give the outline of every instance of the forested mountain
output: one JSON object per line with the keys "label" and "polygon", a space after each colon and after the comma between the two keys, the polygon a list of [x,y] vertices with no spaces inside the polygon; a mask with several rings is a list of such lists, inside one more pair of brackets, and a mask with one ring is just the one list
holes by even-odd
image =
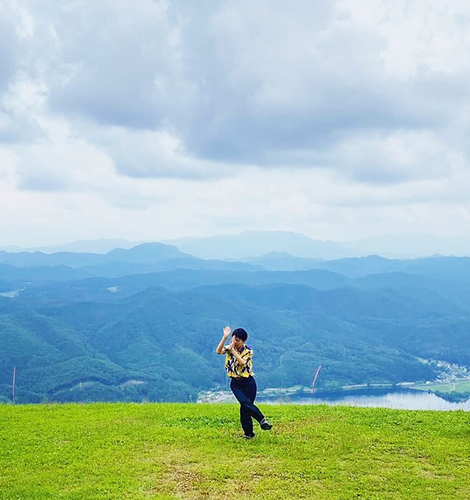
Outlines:
{"label": "forested mountain", "polygon": [[[229,266],[241,265],[240,271],[179,269],[147,274],[79,279],[85,268],[58,268],[54,265],[37,267],[0,266],[0,300],[0,401],[10,400],[13,368],[17,367],[16,400],[21,402],[103,400],[195,400],[198,391],[226,385],[222,358],[213,353],[224,325],[243,326],[251,333],[248,343],[255,351],[255,369],[260,388],[310,384],[317,366],[323,366],[318,388],[331,389],[350,384],[385,382],[393,383],[434,379],[438,372],[437,364],[423,360],[441,360],[470,366],[470,289],[466,279],[467,259],[420,259],[425,261],[385,261],[369,258],[322,262],[332,269],[342,270],[345,274],[323,269],[300,271],[244,271],[241,263],[225,263]],[[151,261],[153,248],[144,246],[132,254],[128,264],[142,265],[140,259]],[[111,255],[120,260],[128,251],[124,250]],[[9,290],[13,285],[21,288]]]}

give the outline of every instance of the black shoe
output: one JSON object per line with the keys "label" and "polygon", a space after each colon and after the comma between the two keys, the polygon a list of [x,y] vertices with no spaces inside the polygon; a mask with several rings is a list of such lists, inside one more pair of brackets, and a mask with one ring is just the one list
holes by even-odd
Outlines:
{"label": "black shoe", "polygon": [[254,432],[253,434],[249,435],[244,435],[243,438],[246,439],[253,439],[255,436]]}
{"label": "black shoe", "polygon": [[263,419],[260,423],[261,428],[264,430],[272,430],[270,429],[274,426],[265,419],[267,418],[263,418]]}

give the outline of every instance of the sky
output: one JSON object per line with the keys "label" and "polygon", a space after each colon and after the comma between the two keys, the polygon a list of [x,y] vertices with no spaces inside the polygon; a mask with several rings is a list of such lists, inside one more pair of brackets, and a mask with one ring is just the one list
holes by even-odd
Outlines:
{"label": "sky", "polygon": [[237,233],[249,230],[281,230],[299,232],[315,239],[345,241],[392,233],[426,233],[447,237],[470,234],[470,3],[466,0],[302,0],[166,1],[144,0],[1,0],[0,9],[0,245],[32,246],[58,244],[79,239],[118,238],[138,241]]}

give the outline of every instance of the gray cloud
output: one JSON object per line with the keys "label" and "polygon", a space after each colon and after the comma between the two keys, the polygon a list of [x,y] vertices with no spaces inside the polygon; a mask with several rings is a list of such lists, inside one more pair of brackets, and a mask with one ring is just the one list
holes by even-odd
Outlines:
{"label": "gray cloud", "polygon": [[[79,136],[107,152],[119,173],[132,177],[204,178],[232,174],[243,165],[334,168],[358,182],[395,183],[413,179],[446,176],[455,157],[470,158],[470,153],[458,138],[469,126],[464,104],[470,100],[468,82],[470,68],[458,49],[469,45],[465,35],[470,16],[459,1],[452,1],[446,6],[447,17],[440,16],[440,3],[429,2],[429,27],[421,23],[419,2],[411,2],[406,16],[401,6],[387,2],[376,11],[361,0],[279,1],[196,2],[177,0],[170,3],[147,0],[106,0],[97,3],[73,0],[59,6],[52,0],[25,1],[33,27],[20,39],[16,30],[23,21],[12,8],[0,20],[0,37],[11,50],[0,52],[0,63],[6,66],[5,76],[0,76],[0,90],[5,96],[9,85],[18,80],[18,73],[44,85],[45,101],[43,113],[64,117]],[[0,114],[0,136],[12,141],[24,127],[17,124],[29,124],[31,136],[39,136],[36,123],[23,111],[11,107]],[[434,21],[442,31],[435,34]]]}
{"label": "gray cloud", "polygon": [[18,188],[21,190],[29,191],[60,192],[68,190],[69,185],[64,178],[59,177],[55,175],[45,175],[43,170],[39,170],[37,171],[31,171],[26,177],[20,177],[18,184]]}
{"label": "gray cloud", "polygon": [[[208,89],[209,96],[187,129],[186,141],[191,151],[205,157],[277,165],[297,163],[304,158],[309,158],[307,165],[316,165],[315,156],[330,156],[332,166],[336,147],[353,134],[383,132],[405,129],[422,130],[450,125],[460,113],[462,100],[468,98],[467,73],[465,69],[456,73],[444,74],[424,65],[416,74],[408,78],[388,72],[382,54],[389,42],[375,30],[357,25],[350,18],[335,19],[331,10],[317,29],[297,23],[300,11],[292,12],[290,5],[280,9],[267,16],[257,30],[247,33],[246,24],[250,22],[250,9],[237,13],[244,19],[237,23],[228,15],[211,23],[218,28],[207,31],[213,45],[225,48],[222,64],[213,64],[214,82]],[[285,20],[286,30],[276,24],[279,19]],[[288,33],[289,20],[295,28],[295,33]],[[307,11],[304,18],[311,19]]]}
{"label": "gray cloud", "polygon": [[69,2],[54,19],[54,31],[60,43],[57,52],[58,71],[47,76],[50,90],[50,102],[52,109],[65,113],[84,115],[104,125],[110,124],[138,128],[159,128],[165,119],[165,102],[158,86],[158,78],[171,79],[173,61],[177,56],[172,46],[172,32],[167,23],[165,5],[149,0],[140,0],[132,3],[114,0],[95,3],[91,8],[89,2],[79,1]]}
{"label": "gray cloud", "polygon": [[21,63],[24,57],[24,52],[27,46],[21,33],[21,28],[22,22],[21,16],[12,3],[5,1],[0,4],[0,143],[13,143],[17,141],[29,140],[31,136],[38,132],[28,118],[17,114],[11,103],[11,90],[14,85],[19,72],[23,69]]}
{"label": "gray cloud", "polygon": [[19,39],[15,27],[17,17],[7,3],[0,5],[0,94],[5,91],[11,79],[14,75],[16,71],[16,56],[19,49]]}

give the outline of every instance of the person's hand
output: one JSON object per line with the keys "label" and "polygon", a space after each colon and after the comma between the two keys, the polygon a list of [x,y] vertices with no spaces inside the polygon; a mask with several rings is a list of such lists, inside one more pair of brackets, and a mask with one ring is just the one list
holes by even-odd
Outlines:
{"label": "person's hand", "polygon": [[225,326],[223,330],[223,334],[224,338],[228,338],[230,336],[231,332],[231,328],[229,326]]}
{"label": "person's hand", "polygon": [[229,345],[229,349],[233,352],[237,351],[236,350],[235,345],[235,337],[232,337],[232,338]]}

